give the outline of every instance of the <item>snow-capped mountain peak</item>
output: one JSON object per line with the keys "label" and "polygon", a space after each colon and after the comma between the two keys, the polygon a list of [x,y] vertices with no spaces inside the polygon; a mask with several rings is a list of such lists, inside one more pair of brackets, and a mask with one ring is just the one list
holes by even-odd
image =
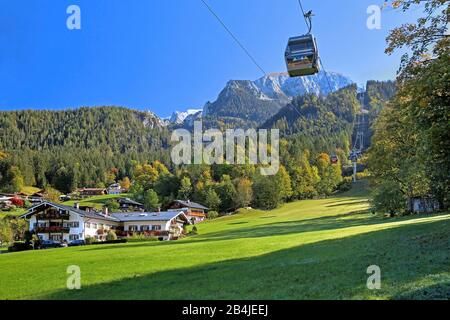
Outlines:
{"label": "snow-capped mountain peak", "polygon": [[333,72],[326,72],[322,71],[317,74],[311,76],[290,78],[287,73],[271,73],[259,79],[254,82],[265,94],[276,99],[289,99],[299,95],[310,93],[313,93],[318,95],[325,94],[338,90],[346,86],[353,84],[353,81],[341,74]]}
{"label": "snow-capped mountain peak", "polygon": [[180,124],[184,122],[186,118],[190,116],[195,115],[200,112],[202,112],[202,109],[189,109],[183,112],[177,111],[173,112],[172,116],[170,117],[170,121],[171,123]]}

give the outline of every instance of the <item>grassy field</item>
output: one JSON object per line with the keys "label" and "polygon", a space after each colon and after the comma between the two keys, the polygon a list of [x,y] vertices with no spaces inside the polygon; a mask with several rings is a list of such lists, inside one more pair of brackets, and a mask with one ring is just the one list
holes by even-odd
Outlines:
{"label": "grassy field", "polygon": [[102,209],[102,207],[108,200],[121,198],[130,196],[126,194],[119,194],[117,195],[103,195],[90,197],[82,200],[73,200],[65,202],[63,204],[68,206],[72,206],[77,202],[82,206],[89,206],[93,207],[97,209]]}
{"label": "grassy field", "polygon": [[31,195],[40,191],[42,189],[30,186],[26,186],[22,188],[21,192],[27,194],[27,195]]}
{"label": "grassy field", "polygon": [[19,216],[25,213],[26,211],[26,209],[22,208],[16,208],[16,209],[9,211],[0,211],[0,219],[1,219],[7,216]]}
{"label": "grassy field", "polygon": [[[175,242],[159,243],[138,243],[70,248],[0,255],[0,299],[272,299],[357,299],[450,298],[450,215],[426,215],[392,219],[375,216],[367,212],[368,205],[362,184],[354,190],[328,199],[294,202],[272,211],[249,211],[198,225],[199,235]],[[381,269],[382,284],[380,290],[368,290],[366,286],[367,277],[366,270],[369,265],[378,265]],[[67,270],[69,265],[80,265],[82,290],[66,290]]]}

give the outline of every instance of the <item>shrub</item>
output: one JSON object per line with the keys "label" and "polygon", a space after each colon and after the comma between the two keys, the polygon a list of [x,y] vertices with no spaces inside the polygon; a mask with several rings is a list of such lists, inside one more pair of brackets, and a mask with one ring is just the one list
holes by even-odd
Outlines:
{"label": "shrub", "polygon": [[114,230],[109,230],[106,236],[106,240],[108,241],[112,241],[117,240],[117,236]]}
{"label": "shrub", "polygon": [[85,239],[86,246],[87,245],[89,245],[97,242],[97,239],[93,238],[95,237],[87,236]]}
{"label": "shrub", "polygon": [[196,226],[194,226],[189,234],[190,235],[197,235],[198,234],[198,230]]}
{"label": "shrub", "polygon": [[111,200],[106,201],[105,205],[109,210],[110,212],[114,212],[120,209],[120,204],[115,200],[111,199]]}
{"label": "shrub", "polygon": [[207,214],[207,218],[213,220],[211,219],[215,219],[219,217],[219,215],[217,211],[209,211]]}
{"label": "shrub", "polygon": [[154,236],[147,236],[143,234],[133,234],[133,235],[128,237],[127,240],[130,242],[145,242],[158,241],[158,237]]}
{"label": "shrub", "polygon": [[368,178],[370,175],[368,171],[366,170],[362,171],[364,172],[357,172],[356,175],[357,180],[362,180]]}
{"label": "shrub", "polygon": [[352,179],[347,179],[347,176],[338,186],[338,190],[341,192],[348,191],[352,188]]}
{"label": "shrub", "polygon": [[373,210],[380,213],[388,213],[392,217],[403,212],[405,208],[406,198],[404,194],[398,189],[396,183],[388,181],[378,185],[372,192],[372,201]]}
{"label": "shrub", "polygon": [[90,244],[94,245],[97,245],[112,244],[126,243],[129,241],[126,239],[115,239],[117,240],[101,241],[97,241]]}
{"label": "shrub", "polygon": [[24,207],[24,201],[20,198],[16,196],[14,197],[10,200],[12,204],[16,206],[17,207]]}
{"label": "shrub", "polygon": [[31,250],[33,249],[33,246],[31,244],[20,241],[21,242],[14,242],[14,244],[12,246],[8,247],[8,251],[11,252],[15,252]]}

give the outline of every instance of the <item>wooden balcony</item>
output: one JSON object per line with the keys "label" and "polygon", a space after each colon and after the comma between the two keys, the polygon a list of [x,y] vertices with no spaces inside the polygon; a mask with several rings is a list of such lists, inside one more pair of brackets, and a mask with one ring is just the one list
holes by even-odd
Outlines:
{"label": "wooden balcony", "polygon": [[36,217],[37,220],[60,220],[58,221],[65,220],[70,220],[70,215],[68,214],[50,213],[40,213],[42,214],[37,214]]}
{"label": "wooden balcony", "polygon": [[70,228],[66,227],[54,226],[49,226],[45,227],[36,227],[35,229],[36,233],[62,233],[66,234],[70,233]]}

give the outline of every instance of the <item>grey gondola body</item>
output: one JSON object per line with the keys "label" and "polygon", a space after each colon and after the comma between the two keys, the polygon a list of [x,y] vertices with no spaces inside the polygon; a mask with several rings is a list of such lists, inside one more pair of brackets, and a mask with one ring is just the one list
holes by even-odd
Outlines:
{"label": "grey gondola body", "polygon": [[291,77],[295,77],[311,75],[318,73],[320,71],[319,64],[319,55],[316,40],[313,35],[309,34],[301,36],[295,37],[290,38],[286,49],[285,56],[286,63],[288,72]]}

